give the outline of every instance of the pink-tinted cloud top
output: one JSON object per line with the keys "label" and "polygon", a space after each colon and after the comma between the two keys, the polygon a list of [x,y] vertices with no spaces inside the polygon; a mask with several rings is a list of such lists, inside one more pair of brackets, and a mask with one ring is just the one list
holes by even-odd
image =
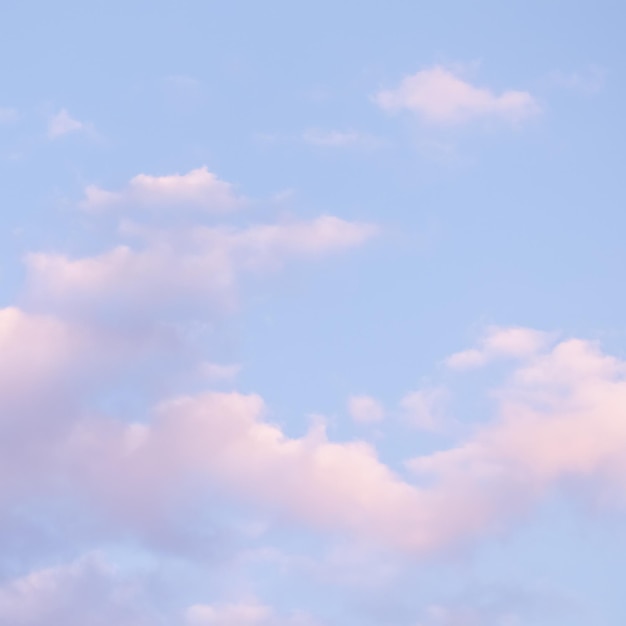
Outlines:
{"label": "pink-tinted cloud top", "polygon": [[205,166],[184,173],[159,176],[139,174],[130,180],[126,187],[119,191],[109,191],[92,184],[85,189],[85,197],[81,204],[82,209],[96,212],[118,207],[145,209],[170,209],[175,210],[192,209],[210,213],[225,213],[241,207],[244,203],[243,198],[237,195],[232,185],[220,179]]}

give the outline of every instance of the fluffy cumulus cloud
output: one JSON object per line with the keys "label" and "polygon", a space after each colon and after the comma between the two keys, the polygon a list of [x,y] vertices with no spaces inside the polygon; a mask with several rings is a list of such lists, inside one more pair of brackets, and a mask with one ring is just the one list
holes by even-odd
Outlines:
{"label": "fluffy cumulus cloud", "polygon": [[[535,332],[518,328],[491,330],[484,342],[522,359],[506,384],[496,394],[498,401],[493,418],[456,446],[409,460],[407,477],[400,476],[381,461],[372,445],[357,441],[341,443],[330,441],[323,427],[317,424],[304,437],[292,438],[267,419],[267,408],[260,396],[235,393],[209,393],[179,397],[161,403],[148,423],[129,424],[113,419],[80,419],[58,439],[49,469],[63,476],[118,516],[151,519],[191,476],[213,489],[217,488],[265,511],[307,526],[418,554],[462,541],[507,523],[513,515],[541,500],[552,488],[569,481],[597,481],[607,489],[623,489],[626,485],[626,418],[622,410],[626,403],[625,363],[601,353],[596,345],[572,338],[547,347]],[[20,335],[18,325],[32,322],[10,309],[5,322],[11,340],[26,345],[28,335],[45,331],[50,337],[44,352],[25,356],[42,364],[41,377],[55,380],[51,360],[62,364],[64,351],[75,351],[66,329],[44,319],[42,331],[34,328]],[[409,394],[405,407],[415,410],[416,398]],[[366,413],[372,418],[370,401]]]}
{"label": "fluffy cumulus cloud", "polygon": [[124,508],[132,507],[139,494],[163,495],[164,485],[184,475],[194,475],[263,509],[313,527],[419,554],[441,548],[503,526],[562,483],[597,481],[608,489],[626,487],[626,435],[624,363],[601,353],[594,345],[580,340],[565,340],[549,350],[529,357],[512,375],[508,383],[499,391],[495,417],[458,445],[407,461],[411,477],[401,477],[383,463],[372,446],[361,442],[337,443],[329,440],[322,426],[316,425],[302,438],[291,438],[264,417],[267,410],[261,397],[231,393],[180,397],[160,406],[151,425],[90,425],[76,432],[67,453],[78,463],[90,489],[115,499],[124,498]]}
{"label": "fluffy cumulus cloud", "polygon": [[449,368],[458,370],[471,369],[483,366],[494,360],[510,358],[517,359],[531,356],[537,353],[553,339],[551,334],[532,329],[516,327],[501,328],[497,327],[490,327],[482,338],[478,347],[456,353],[446,359],[446,364]]}
{"label": "fluffy cumulus cloud", "polygon": [[159,176],[139,174],[132,178],[126,186],[118,191],[110,191],[94,185],[88,186],[85,190],[85,196],[81,204],[83,209],[96,212],[118,207],[145,209],[153,210],[168,209],[174,210],[191,209],[211,213],[225,213],[241,207],[245,200],[238,195],[231,184],[220,179],[205,166],[184,173]]}
{"label": "fluffy cumulus cloud", "polygon": [[[205,320],[234,295],[242,277],[272,271],[296,259],[315,259],[360,246],[377,234],[377,226],[324,215],[308,220],[279,221],[242,227],[175,224],[168,229],[125,222],[120,233],[132,243],[114,244],[107,252],[83,257],[41,252],[27,256],[28,282],[20,307],[0,309],[0,524],[38,497],[62,500],[90,516],[102,542],[130,536],[156,550],[165,549],[154,537],[168,525],[191,536],[184,551],[174,540],[166,548],[179,555],[197,552],[193,534],[206,520],[198,511],[217,510],[223,501],[268,529],[289,526],[328,542],[350,543],[416,559],[508,526],[555,490],[593,484],[590,497],[611,493],[613,501],[626,497],[626,362],[604,354],[596,344],[520,327],[489,327],[474,348],[451,355],[445,364],[457,372],[493,363],[509,369],[504,384],[487,390],[492,412],[477,417],[472,429],[457,429],[446,445],[392,466],[374,445],[346,435],[334,439],[320,423],[300,433],[277,423],[261,394],[236,391],[227,393],[194,389],[174,393],[159,379],[150,379],[150,394],[134,404],[130,414],[118,414],[116,407],[133,395],[120,382],[133,363],[150,373],[153,367],[152,338],[178,303],[184,303],[192,318]],[[0,622],[44,626],[54,623],[144,625],[153,617],[140,610],[132,585],[91,557],[66,566],[24,574],[0,587]],[[274,626],[305,624],[308,616],[277,613],[262,602],[232,604],[200,598],[181,606],[178,618],[189,625]],[[448,417],[447,390],[435,385],[406,393],[399,404],[406,418],[422,430],[439,430]],[[209,383],[233,381],[239,367],[219,363],[204,352],[185,366]],[[386,412],[373,397],[356,395],[348,401],[348,410],[356,422],[379,422]],[[425,623],[450,624],[470,619],[473,613],[432,612]],[[50,521],[41,508],[32,516],[44,526]]]}
{"label": "fluffy cumulus cloud", "polygon": [[453,125],[486,118],[497,118],[511,122],[520,122],[538,113],[540,109],[535,99],[530,93],[523,91],[507,91],[497,94],[485,88],[475,86],[464,80],[451,70],[441,66],[436,66],[405,77],[397,88],[389,90],[382,90],[375,97],[375,101],[382,109],[392,112],[407,111],[417,115],[427,123],[439,125]]}
{"label": "fluffy cumulus cloud", "polygon": [[153,315],[162,308],[211,301],[215,303],[232,303],[239,276],[246,273],[255,273],[280,267],[290,259],[315,258],[361,245],[377,234],[377,228],[373,224],[351,222],[332,216],[323,216],[312,220],[255,225],[242,229],[200,226],[182,229],[158,230],[129,229],[142,238],[141,246],[120,245],[98,256],[73,259],[61,254],[42,253],[30,254],[27,259],[30,295],[36,302],[69,303],[74,306],[100,307],[130,310],[150,310]]}

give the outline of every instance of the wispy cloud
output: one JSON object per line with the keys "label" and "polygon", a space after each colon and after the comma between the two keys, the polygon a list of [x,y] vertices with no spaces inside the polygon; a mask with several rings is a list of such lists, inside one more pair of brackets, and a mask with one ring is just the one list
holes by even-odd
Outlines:
{"label": "wispy cloud", "polygon": [[19,116],[17,109],[10,107],[0,107],[0,124],[9,124],[13,123],[18,120]]}
{"label": "wispy cloud", "polygon": [[205,166],[184,173],[159,176],[139,174],[132,178],[126,186],[118,191],[110,191],[94,185],[88,186],[85,190],[85,196],[80,206],[88,211],[100,211],[118,207],[156,210],[161,209],[191,209],[213,213],[223,213],[231,211],[242,206],[245,200],[237,195],[232,185],[220,179]]}
{"label": "wispy cloud", "polygon": [[368,135],[354,131],[325,130],[317,129],[309,129],[303,133],[302,137],[305,142],[313,146],[333,148],[340,148],[354,146],[371,146],[375,144],[374,139]]}
{"label": "wispy cloud", "polygon": [[351,396],[348,401],[348,410],[350,415],[356,422],[365,423],[379,422],[385,418],[385,412],[383,407],[377,400],[370,396],[364,395]]}
{"label": "wispy cloud", "polygon": [[556,86],[580,92],[584,94],[595,94],[601,91],[605,85],[608,74],[608,69],[594,65],[589,65],[579,70],[567,72],[561,71],[556,71],[550,74],[550,80]]}
{"label": "wispy cloud", "polygon": [[498,94],[486,88],[474,86],[457,75],[451,70],[441,66],[436,66],[405,77],[397,88],[380,91],[373,100],[383,109],[390,112],[407,111],[416,115],[427,123],[437,125],[454,125],[487,118],[503,119],[509,122],[519,122],[537,114],[540,110],[538,103],[530,93],[525,91],[505,91]]}
{"label": "wispy cloud", "polygon": [[400,406],[403,417],[408,424],[417,429],[429,431],[436,431],[441,429],[444,424],[444,408],[448,399],[448,393],[446,389],[442,387],[429,387],[407,393],[400,401]]}
{"label": "wispy cloud", "polygon": [[242,602],[237,604],[207,605],[195,605],[189,608],[186,613],[186,626],[315,626],[313,619],[308,615],[300,613],[289,615],[279,615],[271,607],[259,603],[247,602]]}
{"label": "wispy cloud", "polygon": [[72,117],[67,110],[63,108],[56,114],[50,118],[48,126],[48,138],[52,140],[56,139],[72,133],[87,131],[88,125]]}

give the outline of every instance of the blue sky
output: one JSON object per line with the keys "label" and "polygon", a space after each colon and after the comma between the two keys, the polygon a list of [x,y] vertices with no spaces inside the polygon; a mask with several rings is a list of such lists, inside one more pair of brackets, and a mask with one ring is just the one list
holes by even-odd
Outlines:
{"label": "blue sky", "polygon": [[622,6],[616,2],[353,2],[59,2],[15,2],[0,12],[0,174],[0,510],[0,623],[29,625],[218,626],[392,625],[429,626],[618,625],[625,621],[620,582],[626,549],[623,529],[626,439],[626,328],[624,324],[624,101],[626,85]]}

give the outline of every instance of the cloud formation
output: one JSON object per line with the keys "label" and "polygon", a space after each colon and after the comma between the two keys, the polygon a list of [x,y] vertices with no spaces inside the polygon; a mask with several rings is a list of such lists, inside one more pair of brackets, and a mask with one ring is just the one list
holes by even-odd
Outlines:
{"label": "cloud formation", "polygon": [[531,329],[519,327],[489,327],[481,339],[478,347],[456,353],[447,358],[445,362],[449,368],[459,370],[471,369],[481,367],[497,359],[519,359],[532,356],[548,345],[553,338],[551,334]]}
{"label": "cloud formation", "polygon": [[115,207],[122,208],[158,210],[162,209],[177,210],[189,209],[208,213],[223,214],[241,207],[244,203],[244,199],[236,193],[234,188],[231,184],[220,179],[204,165],[185,174],[176,174],[157,176],[138,174],[130,180],[126,187],[118,191],[109,191],[95,185],[88,186],[85,190],[85,197],[81,203],[81,207],[86,210],[96,212],[110,209]]}
{"label": "cloud formation", "polygon": [[210,605],[195,605],[189,608],[186,613],[188,626],[315,626],[312,618],[305,614],[298,614],[287,616],[278,615],[271,607],[257,603],[240,603],[238,604]]}
{"label": "cloud formation", "polygon": [[72,117],[67,110],[63,108],[56,114],[50,118],[48,126],[48,138],[52,140],[57,139],[68,134],[84,131],[88,128],[84,123]]}
{"label": "cloud formation", "polygon": [[333,147],[338,148],[356,145],[363,145],[372,144],[372,138],[354,131],[344,131],[334,130],[326,131],[318,129],[309,129],[302,135],[305,142],[311,145],[321,147]]}
{"label": "cloud formation", "polygon": [[0,623],[24,626],[106,626],[113,624],[117,626],[156,626],[157,622],[152,613],[145,606],[136,587],[131,581],[123,579],[97,555],[90,555],[68,564],[34,571],[0,586]]}
{"label": "cloud formation", "polygon": [[408,424],[415,428],[428,431],[436,431],[441,429],[444,423],[443,410],[448,394],[446,389],[442,387],[432,387],[410,392],[403,397],[400,402],[400,406],[404,418]]}
{"label": "cloud formation", "polygon": [[119,485],[123,474],[129,502],[136,500],[135,493],[156,494],[173,477],[192,472],[266,510],[315,527],[418,554],[449,546],[505,525],[565,480],[599,480],[606,485],[626,485],[626,420],[622,414],[626,401],[625,364],[602,354],[591,344],[578,340],[566,340],[545,353],[528,357],[498,394],[499,401],[495,417],[476,430],[476,434],[449,449],[415,458],[406,464],[415,479],[402,479],[379,459],[375,449],[362,442],[336,443],[329,440],[323,427],[317,424],[303,438],[291,438],[265,419],[266,408],[260,396],[212,393],[175,399],[160,406],[151,426],[115,426],[73,438],[82,444],[71,452],[72,458],[81,457],[81,476],[98,492],[120,495]]}
{"label": "cloud formation", "polygon": [[450,70],[441,66],[436,66],[405,77],[397,88],[389,90],[381,90],[373,99],[382,109],[393,113],[407,111],[420,117],[424,122],[435,125],[456,125],[479,119],[495,118],[515,123],[520,122],[538,113],[540,108],[534,97],[530,93],[523,91],[506,91],[500,94],[496,94],[485,88],[475,86],[465,81]]}
{"label": "cloud formation", "polygon": [[369,396],[363,395],[351,396],[348,401],[348,410],[350,415],[356,422],[367,423],[379,422],[384,419],[385,413],[384,409],[380,403],[375,399]]}
{"label": "cloud formation", "polygon": [[201,226],[182,229],[157,230],[137,228],[130,231],[145,239],[144,246],[134,248],[123,244],[98,256],[74,259],[61,254],[37,253],[28,255],[26,260],[29,273],[29,292],[34,301],[93,310],[99,307],[133,312],[150,310],[152,315],[161,310],[209,301],[219,304],[233,305],[239,275],[271,270],[281,266],[290,259],[316,258],[358,246],[372,238],[379,230],[372,224],[351,222],[332,216],[323,216],[312,220],[256,225],[241,229]]}

